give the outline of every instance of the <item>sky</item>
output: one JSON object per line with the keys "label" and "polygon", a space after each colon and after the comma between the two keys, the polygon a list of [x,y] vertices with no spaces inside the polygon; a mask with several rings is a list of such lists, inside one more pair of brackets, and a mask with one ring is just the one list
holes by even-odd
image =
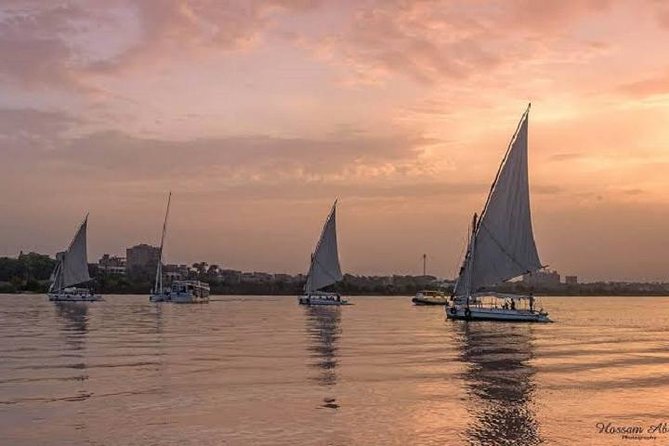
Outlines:
{"label": "sky", "polygon": [[125,248],[140,242],[158,244],[168,191],[174,192],[165,253],[170,264],[203,261],[245,271],[303,272],[332,202],[338,197],[338,228],[342,270],[356,274],[421,274],[423,253],[428,254],[428,274],[453,278],[462,259],[470,216],[480,210],[515,127],[528,102],[533,102],[529,118],[529,172],[535,237],[542,262],[564,274],[577,274],[581,280],[669,280],[669,51],[669,3],[659,0],[455,0],[451,1],[185,0],[2,0],[0,10],[0,255],[15,255],[21,250],[53,254],[65,248],[85,214],[90,212],[88,249],[91,262],[104,253],[124,255]]}

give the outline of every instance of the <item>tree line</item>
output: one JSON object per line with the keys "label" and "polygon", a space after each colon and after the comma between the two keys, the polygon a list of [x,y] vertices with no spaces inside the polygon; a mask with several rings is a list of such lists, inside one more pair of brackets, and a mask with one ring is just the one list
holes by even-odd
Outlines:
{"label": "tree line", "polygon": [[[183,279],[198,280],[209,283],[212,294],[231,295],[299,295],[303,290],[305,277],[282,274],[277,275],[258,273],[254,276],[235,271],[223,270],[217,265],[198,261],[182,271]],[[19,254],[16,258],[0,256],[0,293],[44,293],[48,290],[50,277],[56,265],[56,260],[44,254],[31,252]],[[599,282],[575,284],[559,284],[541,287],[528,285],[522,282],[508,282],[493,288],[497,291],[521,294],[530,292],[539,295],[584,296],[601,295],[669,295],[669,284],[660,282],[646,283],[624,282]],[[442,284],[433,276],[394,275],[390,276],[365,276],[345,274],[343,280],[328,290],[347,295],[412,295],[422,289],[439,289],[448,294],[452,289],[452,284]],[[97,264],[88,264],[92,282],[88,285],[100,294],[148,294],[154,286],[155,274],[155,265],[131,269],[124,275],[110,273],[100,269]]]}

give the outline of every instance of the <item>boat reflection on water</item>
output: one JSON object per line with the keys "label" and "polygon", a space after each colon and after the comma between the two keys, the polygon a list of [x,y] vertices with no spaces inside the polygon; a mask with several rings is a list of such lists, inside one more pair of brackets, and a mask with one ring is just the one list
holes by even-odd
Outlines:
{"label": "boat reflection on water", "polygon": [[466,432],[469,444],[478,445],[533,445],[541,443],[538,424],[533,409],[534,379],[535,369],[528,363],[532,357],[532,327],[527,325],[507,324],[491,322],[458,324],[458,335],[460,358],[467,366],[463,376],[469,397],[468,402],[472,420]]}
{"label": "boat reflection on water", "polygon": [[54,306],[56,314],[63,323],[61,331],[65,337],[67,343],[71,350],[83,350],[85,347],[85,338],[88,331],[88,305],[84,303],[72,302],[55,302]]}
{"label": "boat reflection on water", "polygon": [[[60,399],[69,403],[87,401],[93,394],[89,389],[89,372],[87,362],[87,348],[86,341],[89,330],[89,313],[88,304],[83,302],[55,302],[54,307],[57,318],[61,323],[60,331],[65,340],[66,349],[60,354],[68,363],[64,370],[68,371],[69,376],[62,378],[72,385],[68,387],[68,395]],[[75,409],[71,418],[73,427],[83,443],[90,444],[88,418],[83,406],[72,406]]]}
{"label": "boat reflection on water", "polygon": [[[337,383],[337,359],[338,341],[341,334],[340,324],[341,316],[341,309],[336,306],[310,306],[305,308],[307,319],[307,330],[309,341],[308,349],[313,360],[312,366],[320,370],[314,379],[318,384],[332,389]],[[339,407],[334,396],[330,395],[324,398],[322,407],[334,409]]]}

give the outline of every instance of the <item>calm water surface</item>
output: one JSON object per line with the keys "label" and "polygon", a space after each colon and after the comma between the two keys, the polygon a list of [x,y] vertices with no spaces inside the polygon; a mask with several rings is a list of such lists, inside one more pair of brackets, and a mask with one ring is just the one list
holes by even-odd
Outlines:
{"label": "calm water surface", "polygon": [[623,440],[621,435],[598,433],[596,423],[649,426],[669,420],[669,298],[543,298],[543,304],[558,323],[541,325],[446,322],[440,307],[413,307],[407,298],[352,298],[353,306],[338,308],[303,308],[290,297],[217,297],[208,305],[149,304],[147,296],[108,296],[106,302],[85,304],[53,304],[44,296],[0,296],[0,445],[116,445],[141,444],[208,445],[231,444],[398,445],[669,444],[669,434],[656,434],[656,440]]}

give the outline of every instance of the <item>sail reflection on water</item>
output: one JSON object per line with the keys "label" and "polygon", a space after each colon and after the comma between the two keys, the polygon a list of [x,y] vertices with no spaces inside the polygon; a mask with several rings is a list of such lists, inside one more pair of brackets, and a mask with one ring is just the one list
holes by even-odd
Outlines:
{"label": "sail reflection on water", "polygon": [[[64,338],[66,347],[61,354],[62,359],[67,361],[67,366],[61,369],[67,376],[58,376],[59,379],[64,379],[69,385],[65,394],[57,399],[70,403],[87,401],[94,394],[90,391],[89,374],[87,355],[87,338],[89,330],[89,309],[87,304],[79,302],[56,301],[54,307],[57,318],[61,323],[60,332]],[[90,444],[89,431],[89,423],[82,406],[72,406],[75,410],[74,415],[68,418],[73,424],[75,430],[83,443]]]}
{"label": "sail reflection on water", "polygon": [[460,358],[466,366],[463,378],[467,389],[472,420],[466,434],[469,444],[476,445],[533,445],[541,443],[539,428],[533,408],[533,397],[535,390],[534,376],[536,372],[533,366],[529,363],[532,357],[532,326],[481,322],[473,324],[465,324],[457,326]]}
{"label": "sail reflection on water", "polygon": [[309,339],[309,343],[308,350],[313,361],[312,366],[321,370],[315,379],[320,385],[327,386],[332,386],[336,384],[337,378],[336,372],[338,343],[341,333],[340,325],[341,315],[341,311],[339,307],[333,306],[311,306],[306,308],[307,322],[307,331]]}
{"label": "sail reflection on water", "polygon": [[336,384],[336,374],[338,341],[341,333],[340,324],[341,312],[339,307],[316,306],[307,308],[307,318],[308,324],[307,329],[310,341],[309,350],[314,361],[313,366],[321,369],[321,372],[316,379],[320,384],[329,386]]}

